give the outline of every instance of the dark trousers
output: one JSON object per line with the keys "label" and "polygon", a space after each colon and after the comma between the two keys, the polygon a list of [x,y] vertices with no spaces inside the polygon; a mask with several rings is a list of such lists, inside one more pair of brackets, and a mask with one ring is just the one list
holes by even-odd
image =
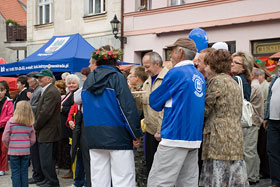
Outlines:
{"label": "dark trousers", "polygon": [[90,164],[90,160],[89,151],[86,141],[84,129],[84,124],[82,124],[81,127],[80,145],[80,149],[82,154],[83,164],[86,177],[86,181],[87,187],[91,187],[91,181]]}
{"label": "dark trousers", "polygon": [[33,168],[33,173],[32,177],[34,180],[41,181],[45,178],[44,177],[43,173],[41,169],[40,159],[39,152],[39,146],[37,140],[35,144],[31,146],[30,151],[30,155]]}
{"label": "dark trousers", "polygon": [[146,131],[145,144],[146,160],[147,170],[147,174],[148,176],[152,166],[155,153],[157,150],[157,149],[159,143],[154,137],[154,135],[150,134],[147,132]]}
{"label": "dark trousers", "polygon": [[80,148],[77,152],[76,166],[75,173],[74,185],[78,187],[87,186],[86,184],[85,175],[83,160],[81,151]]}
{"label": "dark trousers", "polygon": [[272,185],[275,185],[280,186],[280,120],[270,120],[268,121],[267,134],[267,149],[269,161],[270,173],[270,177],[272,181]]}
{"label": "dark trousers", "polygon": [[267,145],[267,133],[265,128],[261,125],[260,130],[259,128],[258,144],[257,146],[259,158],[260,158],[260,173],[263,178],[269,178],[270,174],[269,173],[269,164],[267,152],[266,149],[267,151],[266,143]]}
{"label": "dark trousers", "polygon": [[51,142],[49,143],[39,143],[39,149],[40,161],[43,174],[44,175],[47,182],[46,184],[50,186],[55,186],[59,185],[59,181],[57,177],[55,165],[56,165],[55,154],[55,148],[56,144],[55,142]]}
{"label": "dark trousers", "polygon": [[57,142],[56,147],[56,163],[58,167],[58,168],[63,169],[71,169],[72,165],[71,162],[71,158],[70,154],[71,146],[69,143],[69,138],[64,138]]}
{"label": "dark trousers", "polygon": [[10,156],[10,165],[12,173],[11,180],[12,178],[12,186],[15,187],[28,187],[28,169],[29,159],[29,155],[25,155],[21,156]]}

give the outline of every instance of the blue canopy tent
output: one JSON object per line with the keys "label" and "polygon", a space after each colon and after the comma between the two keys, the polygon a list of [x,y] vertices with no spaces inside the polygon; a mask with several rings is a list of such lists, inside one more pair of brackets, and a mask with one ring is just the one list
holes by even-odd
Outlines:
{"label": "blue canopy tent", "polygon": [[0,64],[0,76],[8,76],[12,75],[25,74],[35,71],[39,71],[46,68],[50,69],[54,72],[79,72],[83,67],[87,67],[89,62],[90,56],[95,48],[90,45],[80,34],[72,34],[74,35],[58,36],[54,36],[43,46],[38,50],[26,58],[18,62],[11,63],[5,64]]}

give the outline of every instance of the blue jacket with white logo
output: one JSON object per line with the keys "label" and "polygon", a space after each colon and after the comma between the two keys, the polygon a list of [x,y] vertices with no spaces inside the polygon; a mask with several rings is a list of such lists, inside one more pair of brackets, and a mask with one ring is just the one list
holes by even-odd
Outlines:
{"label": "blue jacket with white logo", "polygon": [[149,100],[150,106],[157,111],[161,111],[164,107],[164,115],[161,130],[161,135],[162,139],[160,144],[173,147],[194,148],[199,148],[202,140],[202,133],[204,117],[204,101],[206,84],[203,75],[196,69],[191,61],[187,60],[188,61],[182,61],[177,64],[170,70],[168,72],[164,78],[161,85],[151,93]]}
{"label": "blue jacket with white logo", "polygon": [[134,99],[129,89],[125,78],[121,72],[116,67],[101,65],[94,72],[90,73],[84,84],[82,93],[83,113],[84,122],[86,139],[89,149],[98,149],[121,150],[128,150],[133,149],[132,139],[141,137],[142,133],[140,125],[140,120]]}

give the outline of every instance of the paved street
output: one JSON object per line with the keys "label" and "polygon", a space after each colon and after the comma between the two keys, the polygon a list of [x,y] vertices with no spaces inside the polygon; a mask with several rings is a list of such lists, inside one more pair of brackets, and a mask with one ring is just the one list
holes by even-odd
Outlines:
{"label": "paved street", "polygon": [[[59,178],[60,184],[61,187],[67,187],[72,185],[73,184],[73,180],[71,179],[62,179],[61,176],[63,176],[66,172],[67,174],[67,170],[57,170]],[[5,174],[7,175],[1,176],[0,177],[0,187],[11,187],[12,185],[11,179],[11,175],[10,171]],[[259,184],[255,185],[250,186],[252,187],[269,187],[271,183],[270,184],[270,179],[264,179],[266,180],[261,180]],[[29,167],[29,178],[32,174],[32,169],[33,168]],[[31,187],[36,187],[36,185],[28,185]]]}
{"label": "paved street", "polygon": [[251,185],[251,187],[267,187],[271,186],[271,182],[270,179],[263,179],[265,180],[261,180],[260,183],[259,183],[256,185]]}
{"label": "paved street", "polygon": [[[71,179],[62,179],[61,176],[62,176],[66,173],[67,173],[68,170],[57,170],[58,175],[60,183],[60,186],[63,187],[71,186],[73,184],[73,180]],[[0,176],[0,187],[12,187],[11,174],[10,170],[9,172],[7,172],[4,176]],[[29,177],[31,177],[32,173],[32,167],[29,167]],[[29,185],[29,187],[36,187],[36,186],[34,183],[33,185]]]}

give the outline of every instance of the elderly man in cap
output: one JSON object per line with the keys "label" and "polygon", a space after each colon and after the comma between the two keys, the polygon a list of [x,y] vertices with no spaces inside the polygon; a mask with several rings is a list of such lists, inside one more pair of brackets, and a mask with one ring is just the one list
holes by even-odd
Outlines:
{"label": "elderly man in cap", "polygon": [[38,186],[45,187],[54,187],[59,186],[59,180],[58,180],[55,168],[55,143],[59,140],[61,135],[60,116],[60,98],[61,100],[60,94],[56,87],[52,84],[53,74],[50,70],[46,69],[42,69],[40,73],[36,74],[39,80],[39,84],[42,88],[41,95],[37,108],[35,117],[36,121],[35,120],[34,128],[36,132],[37,138],[39,145],[39,152],[41,167],[43,174],[45,178]]}
{"label": "elderly man in cap", "polygon": [[[39,153],[39,150],[38,143],[36,140],[36,142],[30,149],[30,155],[32,163],[33,169],[32,179],[31,177],[29,180],[29,184],[34,184],[40,182],[44,180],[44,176],[42,171],[41,168]],[[40,86],[39,85],[38,79],[34,76],[40,72],[32,72],[27,74],[29,87],[30,88],[34,91],[32,92],[34,93],[28,92],[28,96],[30,99],[30,104],[32,108],[34,114],[35,116],[36,112],[37,107],[41,94],[42,87]]]}
{"label": "elderly man in cap", "polygon": [[155,155],[153,164],[148,179],[148,187],[171,186],[181,187],[185,186],[198,187],[198,152],[202,139],[202,133],[204,114],[205,81],[203,76],[194,66],[192,61],[197,51],[196,46],[193,40],[186,38],[179,38],[172,46],[172,51],[170,55],[173,68],[168,71],[159,87],[151,93],[149,100],[150,106],[157,111],[165,110],[161,130],[161,137],[162,139]]}

